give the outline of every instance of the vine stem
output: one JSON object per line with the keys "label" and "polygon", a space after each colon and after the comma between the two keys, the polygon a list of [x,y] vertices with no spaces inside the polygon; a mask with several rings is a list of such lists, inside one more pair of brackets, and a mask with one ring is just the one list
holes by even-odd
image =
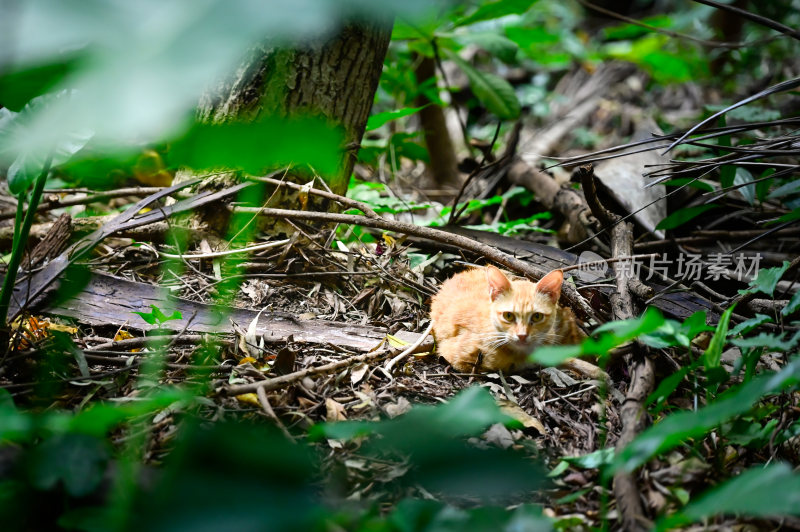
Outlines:
{"label": "vine stem", "polygon": [[[16,280],[24,249],[37,210],[52,163],[53,155],[52,150],[44,163],[42,170],[35,183],[21,228],[15,231],[15,238],[11,256],[9,260],[7,270],[0,293],[0,328],[6,329],[9,306]],[[18,206],[22,204],[24,193],[20,193]]]}

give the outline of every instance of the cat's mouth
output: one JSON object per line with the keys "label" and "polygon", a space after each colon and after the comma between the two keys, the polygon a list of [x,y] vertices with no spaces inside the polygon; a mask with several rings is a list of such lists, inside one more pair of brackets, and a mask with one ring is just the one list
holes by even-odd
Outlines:
{"label": "cat's mouth", "polygon": [[537,343],[534,338],[527,338],[523,340],[515,339],[510,342],[511,345],[518,350],[523,351],[527,353],[531,351],[536,347]]}

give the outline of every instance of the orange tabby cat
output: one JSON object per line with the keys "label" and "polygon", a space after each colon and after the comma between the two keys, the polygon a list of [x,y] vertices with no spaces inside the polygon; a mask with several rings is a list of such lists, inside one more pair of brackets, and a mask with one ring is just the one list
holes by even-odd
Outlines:
{"label": "orange tabby cat", "polygon": [[558,306],[564,272],[555,269],[535,284],[527,280],[511,280],[497,268],[491,265],[461,272],[444,282],[432,301],[431,318],[438,352],[458,371],[487,371],[498,370],[509,371],[524,365],[529,354],[539,346],[548,344],[577,343],[582,338],[570,309]]}

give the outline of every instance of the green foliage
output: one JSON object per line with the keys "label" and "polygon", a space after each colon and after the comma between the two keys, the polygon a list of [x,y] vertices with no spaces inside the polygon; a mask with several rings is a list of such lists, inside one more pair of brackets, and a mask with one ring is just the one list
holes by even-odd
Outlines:
{"label": "green foliage", "polygon": [[752,280],[748,289],[738,291],[742,294],[746,294],[762,292],[772,297],[778,282],[783,275],[788,269],[790,265],[790,261],[784,261],[780,267],[764,268],[760,269],[756,278]]}
{"label": "green foliage", "polygon": [[736,305],[734,304],[729,307],[721,316],[715,332],[704,354],[705,365],[707,370],[714,368],[719,367],[722,350],[727,338],[728,330],[730,319]]}
{"label": "green foliage", "polygon": [[800,359],[796,358],[778,372],[761,375],[744,384],[731,388],[713,402],[694,412],[679,412],[669,415],[653,426],[645,430],[619,453],[610,471],[621,469],[632,471],[654,456],[662,454],[690,439],[700,437],[726,421],[749,411],[757,401],[766,395],[775,394],[796,387],[800,380]]}
{"label": "green foliage", "polygon": [[728,334],[730,336],[735,336],[741,334],[746,334],[764,323],[769,323],[773,321],[772,318],[766,315],[757,313],[755,317],[744,321],[735,326]]}
{"label": "green foliage", "polygon": [[[347,197],[361,202],[366,204],[370,207],[377,213],[388,213],[395,214],[430,208],[430,204],[421,204],[400,199],[390,194],[390,192],[384,184],[380,183],[360,181],[352,178],[349,185],[348,190]],[[358,211],[350,209],[346,213],[357,213]]]}
{"label": "green foliage", "polygon": [[776,463],[760,467],[754,467],[701,495],[676,514],[657,523],[656,530],[665,530],[669,528],[687,524],[717,515],[762,516],[800,515],[800,476],[792,471],[792,467],[785,463]]}
{"label": "green foliage", "polygon": [[491,112],[501,119],[515,119],[520,115],[521,107],[513,88],[507,81],[493,74],[482,72],[473,67],[454,52],[449,52],[449,58],[457,64],[469,79],[471,88],[478,99]]}
{"label": "green foliage", "polygon": [[708,64],[706,58],[698,52],[696,48],[685,48],[677,50],[668,46],[669,37],[658,34],[650,34],[633,41],[624,41],[612,43],[605,47],[605,54],[609,57],[633,62],[653,76],[655,81],[662,84],[679,83],[709,77]]}
{"label": "green foliage", "polygon": [[550,219],[552,216],[550,212],[544,212],[535,214],[529,217],[505,222],[500,221],[493,224],[488,224],[468,225],[464,227],[472,229],[499,233],[505,235],[513,235],[528,231],[545,232],[552,233],[552,230],[542,228],[535,224],[539,220],[546,219]]}
{"label": "green foliage", "polygon": [[152,311],[148,313],[142,312],[132,312],[140,316],[141,316],[144,321],[151,325],[156,325],[161,326],[166,322],[172,320],[177,320],[182,318],[180,311],[175,311],[168,316],[157,306],[153,304],[151,304]]}
{"label": "green foliage", "polygon": [[539,348],[529,356],[529,361],[548,366],[558,365],[569,358],[592,355],[603,357],[607,357],[611,350],[640,336],[655,331],[665,323],[665,319],[658,310],[649,306],[640,318],[634,319],[609,322],[595,329],[594,336],[586,338],[580,345],[543,346]]}
{"label": "green foliage", "polygon": [[705,212],[719,206],[714,204],[705,204],[692,207],[683,208],[674,212],[659,222],[655,229],[668,230],[673,229],[678,227]]}
{"label": "green foliage", "polygon": [[[184,166],[201,170],[220,168],[240,169],[251,174],[258,175],[275,168],[296,165],[308,165],[324,176],[334,174],[339,160],[339,152],[343,137],[341,131],[332,128],[321,119],[309,118],[289,118],[263,117],[256,122],[215,124],[197,123],[183,136],[171,144],[167,160],[170,167],[177,168]],[[307,140],[314,139],[314,143]]]}
{"label": "green foliage", "polygon": [[412,108],[405,108],[392,111],[387,111],[370,116],[366,126],[366,131],[371,131],[379,128],[391,121],[407,116],[412,115],[422,110],[425,106]]}
{"label": "green foliage", "polygon": [[[409,481],[418,482],[431,491],[480,497],[499,496],[539,487],[543,476],[541,469],[534,463],[520,460],[518,455],[492,448],[480,450],[462,443],[458,438],[479,435],[490,425],[497,423],[520,425],[502,413],[492,397],[484,388],[472,387],[461,392],[443,406],[417,406],[403,416],[379,422],[358,421],[320,424],[312,427],[308,436],[313,440],[327,438],[348,440],[368,436],[369,440],[361,445],[361,451],[368,456],[386,456],[398,452],[412,457],[415,467],[411,469]],[[464,464],[470,464],[469,473],[465,475]]]}
{"label": "green foliage", "polygon": [[495,1],[486,3],[481,5],[473,12],[468,16],[462,18],[455,21],[454,26],[464,26],[476,23],[500,18],[509,15],[521,14],[528,10],[537,0],[497,0]]}

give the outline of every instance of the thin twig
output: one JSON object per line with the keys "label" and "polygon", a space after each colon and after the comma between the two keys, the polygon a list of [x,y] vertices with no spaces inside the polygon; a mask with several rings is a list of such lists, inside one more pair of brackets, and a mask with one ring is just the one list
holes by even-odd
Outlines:
{"label": "thin twig", "polygon": [[[420,237],[468,250],[483,256],[531,279],[537,281],[549,273],[538,266],[516,258],[493,247],[462,236],[436,229],[383,218],[373,219],[366,216],[269,208],[247,207],[229,207],[235,212],[242,212],[282,218],[350,224],[387,230]],[[573,309],[579,309],[583,314],[600,322],[593,310],[573,286],[566,283],[562,289],[563,296]]]}
{"label": "thin twig", "polygon": [[[396,353],[398,349],[381,349],[361,355],[353,356],[341,361],[334,362],[316,367],[308,368],[271,379],[254,383],[216,388],[216,393],[227,396],[237,395],[254,392],[261,388],[266,392],[284,387],[300,381],[307,377],[314,377],[332,373],[361,363],[378,361]],[[412,350],[410,346],[402,351],[407,354],[426,351],[431,349],[432,343],[423,341]]]}

